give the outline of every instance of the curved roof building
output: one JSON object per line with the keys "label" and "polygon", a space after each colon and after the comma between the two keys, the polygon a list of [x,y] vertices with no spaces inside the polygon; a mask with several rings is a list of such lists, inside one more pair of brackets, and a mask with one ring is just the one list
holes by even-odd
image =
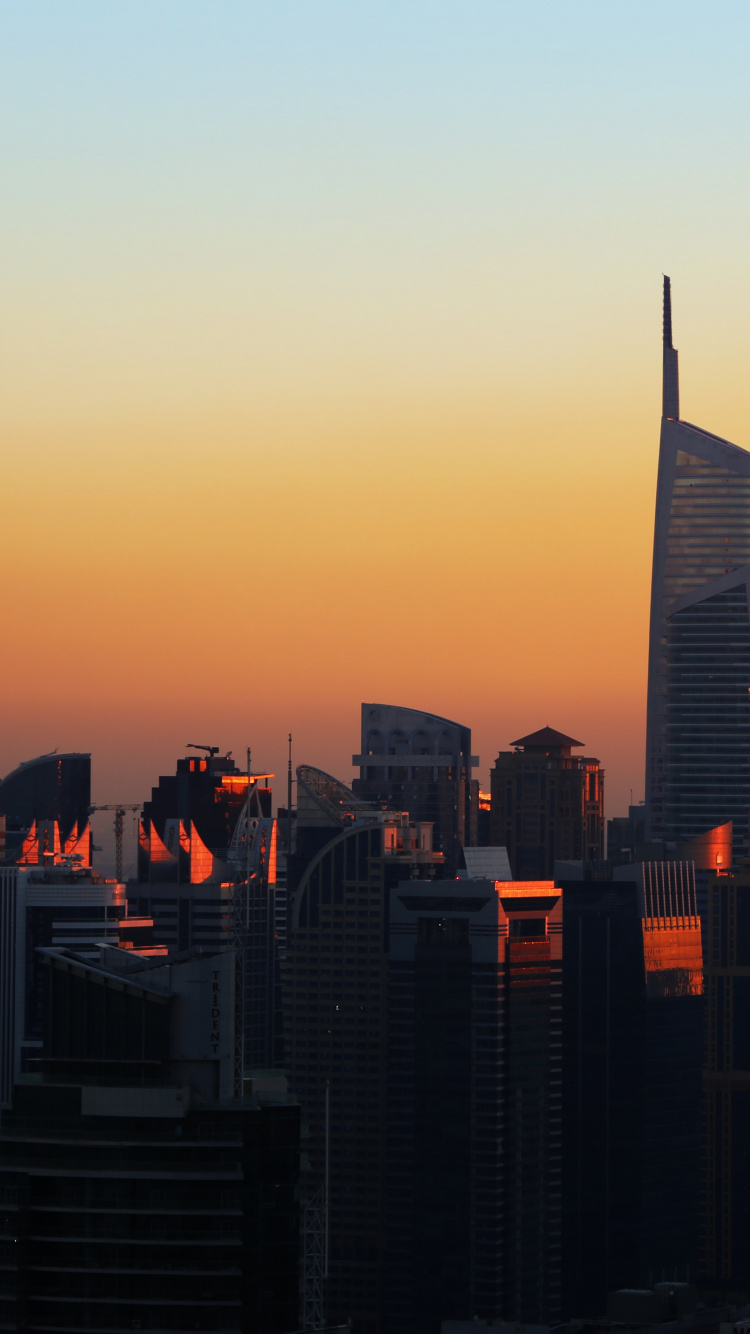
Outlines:
{"label": "curved roof building", "polygon": [[85,864],[90,864],[89,810],[90,806],[91,758],[89,753],[60,753],[52,752],[21,763],[0,782],[0,815],[6,818],[6,861],[15,862],[23,853],[25,840],[44,826],[50,839],[49,848],[59,851],[75,849],[84,857]]}
{"label": "curved roof building", "polygon": [[[648,683],[646,785],[648,832],[652,840],[676,835],[667,828],[668,742],[668,641],[670,614],[687,596],[750,563],[750,453],[728,441],[680,418],[678,355],[673,345],[670,278],[664,277],[663,404],[657,488],[652,581]],[[724,749],[723,764],[741,766],[749,744],[742,725],[730,747]],[[709,719],[694,716],[691,723],[683,710],[681,726],[704,728],[700,744],[709,749],[713,743]],[[715,804],[706,820],[706,828],[730,815],[714,816]],[[736,829],[738,837],[747,838],[747,817],[744,830]],[[691,835],[700,821],[694,812]],[[750,806],[750,792],[744,806]],[[674,791],[670,803],[674,809]]]}
{"label": "curved roof building", "polygon": [[471,730],[451,720],[420,710],[376,703],[363,703],[361,717],[361,752],[353,757],[353,764],[360,766],[360,777],[351,784],[355,796],[364,801],[384,805],[394,810],[408,811],[412,820],[433,823],[435,848],[445,854],[447,874],[456,874],[461,846],[475,844],[478,785],[471,777],[471,770],[478,765],[478,758],[471,756]]}

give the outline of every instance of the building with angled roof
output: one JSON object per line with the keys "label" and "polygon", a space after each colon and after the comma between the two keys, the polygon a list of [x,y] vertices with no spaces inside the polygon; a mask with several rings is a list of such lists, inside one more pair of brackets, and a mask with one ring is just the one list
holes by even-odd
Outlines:
{"label": "building with angled roof", "polygon": [[500,753],[491,774],[492,812],[492,844],[506,848],[515,879],[527,880],[553,877],[555,860],[596,862],[604,859],[603,773],[597,758],[572,755],[572,750],[585,744],[548,726],[510,743],[515,750]]}
{"label": "building with angled roof", "polygon": [[360,766],[360,776],[351,784],[356,797],[397,811],[408,811],[412,820],[433,824],[435,849],[444,855],[447,874],[453,875],[458,867],[461,847],[476,845],[479,783],[470,776],[480,761],[471,754],[471,732],[469,728],[437,715],[406,707],[363,702],[361,714],[361,752],[352,757],[353,764]]}
{"label": "building with angled roof", "polygon": [[60,753],[52,752],[21,763],[0,782],[0,820],[3,826],[6,864],[47,865],[68,861],[84,866],[91,866],[91,835],[89,821],[91,798],[91,758],[89,753]]}
{"label": "building with angled roof", "polygon": [[[675,817],[675,793],[670,791],[670,711],[668,683],[682,631],[672,638],[672,668],[669,664],[669,614],[686,610],[685,598],[712,585],[715,596],[730,590],[716,583],[750,563],[750,453],[726,440],[680,419],[678,355],[673,345],[670,278],[664,277],[663,376],[663,401],[656,503],[652,582],[648,690],[646,794],[648,838],[664,840]],[[726,735],[717,761],[735,772],[748,748],[741,710],[733,743]],[[731,817],[728,809],[712,815],[714,788],[707,790],[706,829]],[[715,746],[708,718],[703,719],[702,734],[692,733],[708,755]],[[735,840],[746,840],[750,801],[745,800],[743,819],[735,824]],[[699,834],[700,815],[693,799],[701,797],[699,788],[692,795],[691,829]],[[719,602],[711,609],[705,601],[703,620],[719,610]],[[703,624],[704,646],[711,636]],[[687,718],[681,702],[682,722]]]}

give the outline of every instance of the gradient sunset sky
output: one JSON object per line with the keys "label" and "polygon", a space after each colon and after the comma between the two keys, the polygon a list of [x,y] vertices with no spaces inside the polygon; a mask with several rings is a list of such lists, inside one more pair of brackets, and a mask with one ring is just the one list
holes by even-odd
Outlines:
{"label": "gradient sunset sky", "polygon": [[545,723],[582,738],[607,769],[607,814],[642,796],[647,624],[660,402],[661,273],[671,274],[684,418],[750,447],[749,5],[742,3],[537,3],[533,0],[117,0],[0,2],[0,107],[2,170],[3,679],[0,772],[52,747],[93,751],[95,801],[140,801],[190,741],[217,744],[274,771],[283,800],[287,731],[295,733],[295,757],[351,779],[362,699],[419,706],[471,725],[483,781],[500,747]]}

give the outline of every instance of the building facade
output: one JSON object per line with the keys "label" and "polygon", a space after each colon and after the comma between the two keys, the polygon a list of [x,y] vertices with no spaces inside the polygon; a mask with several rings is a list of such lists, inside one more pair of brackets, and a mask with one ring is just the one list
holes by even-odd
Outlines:
{"label": "building facade", "polygon": [[491,803],[492,843],[507,849],[515,879],[541,879],[553,876],[555,860],[599,862],[604,856],[603,772],[597,758],[572,756],[572,749],[584,744],[549,727],[512,742],[515,751],[500,753],[491,774]]}
{"label": "building facade", "polygon": [[748,608],[750,568],[747,564],[674,600],[666,622],[666,731],[664,757],[664,833],[667,840],[677,843],[704,835],[708,830],[731,821],[733,826],[733,859],[736,864],[750,853],[748,818],[750,811],[750,614]]}
{"label": "building facade", "polygon": [[664,279],[663,400],[656,506],[652,579],[648,686],[646,795],[648,836],[652,839],[665,839],[668,819],[668,742],[667,665],[668,617],[677,600],[750,563],[750,453],[725,440],[680,419],[677,351],[673,347],[670,279]]}
{"label": "building facade", "polygon": [[363,703],[361,717],[361,752],[352,757],[353,764],[360,766],[360,776],[351,784],[356,797],[398,811],[407,811],[413,821],[433,823],[435,849],[444,855],[447,874],[455,872],[461,847],[474,845],[477,840],[478,783],[471,776],[479,761],[471,752],[471,730],[453,721],[423,711],[390,705]]}
{"label": "building facade", "polygon": [[405,881],[391,891],[388,970],[389,1004],[387,1160],[387,1329],[390,1334],[439,1334],[442,1320],[476,1318],[545,1326],[559,1322],[561,1311],[561,1261],[562,895],[553,882],[504,882],[466,878],[425,883]]}

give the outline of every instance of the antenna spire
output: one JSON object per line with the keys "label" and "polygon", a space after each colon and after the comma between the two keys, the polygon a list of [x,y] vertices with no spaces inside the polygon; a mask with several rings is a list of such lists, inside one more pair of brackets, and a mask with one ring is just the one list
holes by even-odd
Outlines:
{"label": "antenna spire", "polygon": [[669,277],[664,274],[663,297],[663,403],[662,416],[669,419],[679,420],[679,387],[678,354],[673,345],[671,297],[671,282]]}

